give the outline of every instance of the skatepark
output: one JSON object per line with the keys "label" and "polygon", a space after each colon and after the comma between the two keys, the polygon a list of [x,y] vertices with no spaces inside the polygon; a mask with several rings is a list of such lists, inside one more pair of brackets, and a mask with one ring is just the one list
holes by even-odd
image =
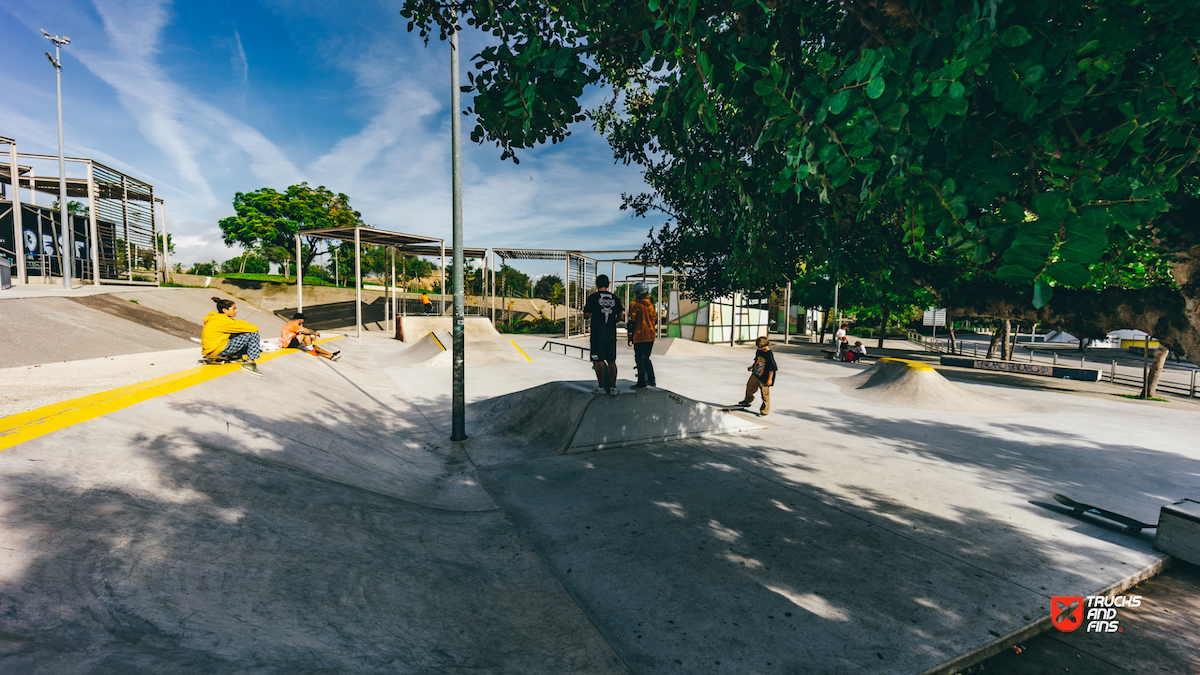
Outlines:
{"label": "skatepark", "polygon": [[[912,360],[857,365],[824,360],[813,350],[777,345],[778,374],[769,417],[720,410],[740,398],[753,348],[663,342],[654,359],[660,388],[633,392],[633,352],[619,349],[620,395],[597,397],[587,361],[542,349],[547,337],[501,335],[470,321],[466,349],[467,441],[452,444],[447,326],[425,318],[407,324],[404,342],[376,330],[357,338],[326,331],[344,355],[336,364],[287,349],[270,354],[258,379],[231,366],[196,366],[199,349],[187,333],[211,307],[212,289],[163,289],[97,293],[50,291],[0,299],[0,317],[26,348],[5,355],[0,470],[4,509],[0,561],[0,671],[32,673],[345,673],[954,673],[1047,627],[1050,596],[1118,593],[1159,572],[1166,556],[1153,548],[1153,532],[1129,535],[1101,520],[1074,517],[1051,498],[1057,492],[1153,524],[1161,506],[1195,494],[1200,406],[1182,399],[1162,404],[1121,399],[1095,385],[1029,386],[1027,378],[978,374]],[[284,321],[247,304],[244,318],[275,335]],[[71,327],[92,327],[83,340]]]}

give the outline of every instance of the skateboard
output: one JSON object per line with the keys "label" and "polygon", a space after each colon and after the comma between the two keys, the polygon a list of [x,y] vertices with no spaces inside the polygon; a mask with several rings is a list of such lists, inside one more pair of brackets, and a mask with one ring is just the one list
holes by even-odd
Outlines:
{"label": "skateboard", "polygon": [[741,412],[758,416],[762,416],[761,414],[750,410],[750,405],[736,405],[719,407],[722,412]]}
{"label": "skateboard", "polygon": [[1137,534],[1143,529],[1156,529],[1156,524],[1143,523],[1134,519],[1086,504],[1081,503],[1059,494],[1054,494],[1053,498],[1058,502],[1073,509],[1073,514],[1087,513],[1096,516],[1118,523],[1124,526],[1123,532],[1127,534]]}
{"label": "skateboard", "polygon": [[201,358],[198,363],[202,365],[219,365],[224,364],[235,363],[235,361],[226,360],[226,359],[213,358],[209,358]]}

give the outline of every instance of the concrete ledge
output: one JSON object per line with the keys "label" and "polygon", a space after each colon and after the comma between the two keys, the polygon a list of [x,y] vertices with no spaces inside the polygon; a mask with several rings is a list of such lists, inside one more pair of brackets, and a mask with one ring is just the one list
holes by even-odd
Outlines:
{"label": "concrete ledge", "polygon": [[1085,369],[1060,366],[1012,361],[979,359],[947,355],[941,355],[940,360],[941,365],[946,365],[969,368],[1071,379],[1094,382],[1100,381],[1102,371],[1095,369]]}

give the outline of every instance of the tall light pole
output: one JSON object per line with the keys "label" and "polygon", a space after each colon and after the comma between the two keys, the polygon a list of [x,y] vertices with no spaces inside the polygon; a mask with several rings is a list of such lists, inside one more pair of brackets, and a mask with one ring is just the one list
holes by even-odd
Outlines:
{"label": "tall light pole", "polygon": [[70,43],[70,37],[52,36],[43,28],[42,32],[45,38],[55,43],[55,53],[52,57],[47,51],[46,55],[56,70],[58,123],[59,159],[59,201],[60,219],[65,245],[60,258],[64,286],[71,289],[72,283],[74,256],[73,230],[69,222],[66,188],[65,167],[65,153],[63,127],[60,48]]}
{"label": "tall light pole", "polygon": [[[459,42],[455,25],[450,32],[451,68],[451,110],[452,172],[453,276],[453,329],[452,336],[453,358],[452,441],[462,441],[467,439],[465,427],[465,371],[464,298],[463,294],[464,268],[461,169],[461,149],[459,69]],[[453,17],[457,23],[457,10]],[[443,271],[443,293],[445,276]]]}

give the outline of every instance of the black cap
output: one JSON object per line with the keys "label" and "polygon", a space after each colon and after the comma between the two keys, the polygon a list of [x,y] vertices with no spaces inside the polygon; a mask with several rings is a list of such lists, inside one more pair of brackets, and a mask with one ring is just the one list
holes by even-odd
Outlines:
{"label": "black cap", "polygon": [[301,312],[296,312],[293,316],[293,320],[302,320],[306,319],[306,316]]}

